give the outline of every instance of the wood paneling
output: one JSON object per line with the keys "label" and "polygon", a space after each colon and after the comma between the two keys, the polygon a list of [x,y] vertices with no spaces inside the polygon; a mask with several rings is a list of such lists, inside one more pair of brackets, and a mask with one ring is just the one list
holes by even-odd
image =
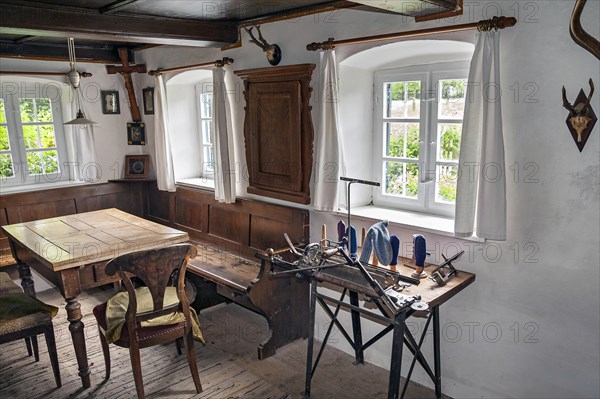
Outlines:
{"label": "wood paneling", "polygon": [[283,237],[285,231],[295,243],[308,243],[309,235],[309,214],[307,210],[238,198],[235,204],[223,204],[216,201],[213,192],[204,190],[178,186],[175,193],[159,192],[156,186],[148,186],[148,219],[174,227],[188,232],[193,239],[213,244],[220,249],[229,251],[252,260],[257,260],[254,256],[258,250],[265,250],[269,247],[282,248],[287,245]]}

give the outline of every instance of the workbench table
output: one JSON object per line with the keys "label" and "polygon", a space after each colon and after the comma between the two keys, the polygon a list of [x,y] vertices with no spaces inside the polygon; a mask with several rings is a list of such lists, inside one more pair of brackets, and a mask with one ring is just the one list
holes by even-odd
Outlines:
{"label": "workbench table", "polygon": [[[392,314],[379,304],[375,308],[380,312],[375,312],[360,305],[360,296],[368,298],[376,296],[373,290],[366,281],[356,277],[349,278],[343,268],[322,269],[310,276],[310,328],[308,340],[305,398],[310,398],[311,381],[334,324],[354,349],[356,364],[364,364],[364,351],[392,330],[393,334],[388,392],[388,399],[396,399],[404,396],[417,360],[425,370],[435,385],[436,398],[441,398],[441,360],[439,307],[472,283],[475,279],[475,274],[462,271],[452,277],[442,286],[429,279],[421,279],[419,285],[410,285],[400,293],[406,295],[419,295],[422,301],[428,303],[429,311],[416,311],[408,307],[396,314]],[[316,359],[313,364],[314,327],[316,303],[319,303],[331,321]],[[385,326],[382,331],[363,344],[361,316],[365,316]],[[421,350],[430,322],[433,322],[433,336],[434,366],[432,370]],[[426,317],[426,323],[418,342],[406,326],[406,319],[412,316]],[[405,384],[400,392],[402,353],[405,344],[413,356]],[[348,309],[351,313],[352,329],[352,337],[337,318],[340,308]],[[397,270],[401,275],[410,276],[414,269],[408,266],[412,260],[400,257]],[[338,299],[327,296],[316,289],[322,285],[341,291],[341,297]],[[386,289],[384,277],[373,275],[383,288]],[[437,266],[427,264],[425,268],[429,275]],[[388,269],[384,267],[375,268],[371,265],[370,270],[380,270],[384,274]],[[336,306],[333,311],[330,305]]]}

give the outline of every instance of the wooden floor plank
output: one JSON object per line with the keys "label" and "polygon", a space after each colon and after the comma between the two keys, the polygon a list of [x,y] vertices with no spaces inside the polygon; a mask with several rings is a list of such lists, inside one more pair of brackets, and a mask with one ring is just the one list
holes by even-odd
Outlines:
{"label": "wooden floor plank", "polygon": [[[196,393],[185,354],[178,356],[174,344],[141,349],[141,358],[145,392],[148,398],[201,399],[256,398],[265,399],[300,399],[303,393],[306,349],[306,340],[300,340],[278,350],[276,355],[262,361],[257,359],[256,347],[268,334],[267,320],[235,304],[222,304],[200,312],[200,319],[207,341],[205,345],[195,343],[197,363],[204,391],[200,394]],[[47,399],[79,398],[108,399],[136,398],[135,387],[128,350],[110,345],[112,363],[110,380],[104,382],[105,368],[95,320],[91,312],[92,307],[106,300],[113,294],[112,290],[94,289],[86,291],[79,299],[82,308],[90,366],[92,388],[82,390],[64,308],[65,302],[56,289],[44,291],[37,296],[42,300],[59,307],[59,314],[55,319],[55,332],[63,386],[57,390],[49,363],[48,353],[43,335],[39,337],[40,363],[35,363],[32,357],[28,357],[23,339],[0,346],[0,397],[14,399],[42,398]],[[325,351],[312,385],[313,398],[387,398],[388,371],[369,364],[354,367],[352,357],[329,346]],[[433,390],[411,383],[408,398],[434,398]]]}

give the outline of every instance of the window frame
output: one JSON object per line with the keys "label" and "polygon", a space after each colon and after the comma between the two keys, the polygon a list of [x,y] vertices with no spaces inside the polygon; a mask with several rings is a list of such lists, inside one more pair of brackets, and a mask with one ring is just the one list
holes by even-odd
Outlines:
{"label": "window frame", "polygon": [[[375,71],[373,75],[373,157],[372,172],[375,180],[381,181],[381,186],[373,188],[373,203],[377,206],[400,209],[444,216],[453,217],[455,210],[455,204],[436,201],[436,185],[438,157],[438,123],[464,123],[464,115],[462,120],[456,120],[438,119],[439,85],[439,80],[450,79],[468,79],[469,61],[459,61],[457,62],[443,62]],[[409,122],[408,118],[384,118],[385,92],[385,83],[421,80],[421,98],[419,124],[419,158],[417,162],[419,170],[418,198],[414,199],[385,193],[385,162],[390,158],[386,156],[386,143],[384,138],[386,122]],[[397,162],[407,162],[402,158],[397,158]],[[458,164],[452,161],[442,161],[449,164]],[[416,122],[416,118],[410,121]]]}
{"label": "window frame", "polygon": [[[68,158],[60,96],[54,97],[37,96],[34,91],[30,91],[23,83],[17,91],[6,93],[2,89],[0,96],[4,102],[5,121],[2,125],[7,127],[10,149],[2,152],[11,154],[13,166],[13,177],[0,177],[0,181],[4,187],[14,187],[25,186],[38,183],[56,183],[70,180],[70,172],[68,168]],[[56,151],[57,155],[59,171],[54,173],[31,174],[28,169],[27,152],[38,152],[45,149],[39,148],[30,150],[26,149],[23,126],[36,126],[50,123],[54,129],[55,147],[46,149]],[[19,99],[40,99],[49,98],[53,118],[52,122],[21,122]]]}
{"label": "window frame", "polygon": [[[204,153],[205,147],[210,147],[212,152],[215,144],[211,142],[214,137],[214,90],[207,90],[207,88],[213,88],[213,84],[212,80],[207,80],[195,84],[195,91],[197,116],[198,132],[200,140],[200,151],[201,173],[200,178],[205,179],[214,180],[214,166],[211,170],[205,162],[205,158]],[[208,94],[213,95],[213,104],[211,108],[211,113],[210,117],[202,117],[203,107],[203,96]],[[210,121],[210,132],[207,134],[211,141],[208,145],[204,141],[203,121]],[[213,154],[213,161],[214,159],[214,152]]]}

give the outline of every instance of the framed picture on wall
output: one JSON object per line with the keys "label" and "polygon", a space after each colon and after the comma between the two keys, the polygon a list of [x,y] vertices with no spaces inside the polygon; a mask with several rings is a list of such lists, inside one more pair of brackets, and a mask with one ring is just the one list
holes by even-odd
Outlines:
{"label": "framed picture on wall", "polygon": [[127,125],[127,139],[129,145],[145,145],[145,124],[142,122],[128,122]]}
{"label": "framed picture on wall", "polygon": [[125,155],[125,171],[124,175],[125,179],[143,179],[148,177],[149,159],[149,155]]}
{"label": "framed picture on wall", "polygon": [[154,89],[153,87],[143,88],[143,98],[144,110],[144,114],[149,115],[155,114],[154,113]]}
{"label": "framed picture on wall", "polygon": [[120,114],[120,109],[119,92],[115,90],[101,90],[101,96],[102,110],[103,114]]}

